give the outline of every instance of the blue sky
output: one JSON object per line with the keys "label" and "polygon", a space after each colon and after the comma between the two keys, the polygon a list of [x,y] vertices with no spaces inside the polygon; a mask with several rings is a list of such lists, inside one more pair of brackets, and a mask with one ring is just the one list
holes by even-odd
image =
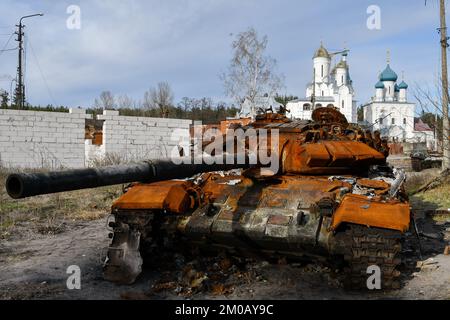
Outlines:
{"label": "blue sky", "polygon": [[[217,100],[225,100],[223,87],[218,75],[227,68],[231,55],[232,35],[251,27],[269,37],[268,53],[278,61],[278,72],[284,74],[286,88],[284,93],[303,96],[312,72],[312,56],[322,40],[326,47],[333,51],[347,46],[351,51],[348,59],[358,102],[364,104],[373,94],[378,72],[386,66],[386,50],[391,50],[391,67],[400,75],[405,71],[405,80],[412,88],[416,84],[434,86],[439,70],[438,0],[429,0],[426,7],[423,0],[372,1],[276,0],[112,0],[69,1],[61,0],[32,1],[2,0],[0,4],[0,50],[4,46],[20,16],[43,11],[45,16],[26,20],[26,32],[29,37],[26,79],[28,99],[32,104],[52,104],[89,107],[102,90],[111,90],[115,95],[127,94],[135,99],[141,99],[145,90],[162,80],[171,83],[177,101],[183,97],[211,97]],[[16,52],[5,52],[0,55],[0,80],[3,75],[16,75]],[[67,7],[73,4],[81,8],[81,30],[70,30],[66,28]],[[381,10],[381,30],[369,30],[366,26],[368,15],[366,11],[369,5],[378,5]],[[9,81],[0,81],[0,86],[9,91]],[[12,40],[8,48],[17,46]]]}

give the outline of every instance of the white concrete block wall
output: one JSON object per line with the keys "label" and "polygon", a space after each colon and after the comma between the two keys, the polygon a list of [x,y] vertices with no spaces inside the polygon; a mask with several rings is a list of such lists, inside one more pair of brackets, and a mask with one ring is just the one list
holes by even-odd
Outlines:
{"label": "white concrete block wall", "polygon": [[162,159],[170,157],[172,148],[178,145],[182,136],[189,137],[190,120],[119,116],[118,111],[106,111],[96,118],[104,121],[102,146],[94,146],[90,140],[85,141],[85,119],[91,119],[92,115],[87,115],[83,109],[72,109],[66,113],[16,110],[0,109],[0,166],[20,168],[46,168],[50,169],[69,168],[80,168],[91,165],[93,160],[99,160],[109,154],[124,162],[148,159]]}
{"label": "white concrete block wall", "polygon": [[105,154],[105,149],[104,145],[100,145],[100,146],[92,144],[92,140],[86,138],[85,143],[85,167],[89,167],[93,166],[95,161],[101,162],[104,158]]}
{"label": "white concrete block wall", "polygon": [[150,159],[162,159],[169,158],[173,148],[178,145],[180,137],[189,135],[189,129],[192,122],[191,120],[140,117],[120,116],[117,111],[104,111],[104,114],[97,116],[97,119],[104,120],[103,131],[103,136],[104,152],[107,154],[114,154],[119,156],[125,161],[132,161]]}
{"label": "white concrete block wall", "polygon": [[71,168],[80,168],[85,166],[85,119],[93,117],[86,114],[84,109],[70,109],[70,113],[49,112],[18,110],[0,109],[0,165],[6,167],[39,168],[48,168],[55,169],[64,167]]}

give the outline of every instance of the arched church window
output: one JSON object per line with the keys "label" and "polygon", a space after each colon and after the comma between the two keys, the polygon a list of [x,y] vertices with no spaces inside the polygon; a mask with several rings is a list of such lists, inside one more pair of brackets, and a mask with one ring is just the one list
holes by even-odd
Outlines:
{"label": "arched church window", "polygon": [[321,65],[321,77],[324,77],[324,67],[325,66]]}
{"label": "arched church window", "polygon": [[403,124],[406,125],[407,124],[407,120],[405,117],[403,120]]}
{"label": "arched church window", "polygon": [[303,111],[310,111],[311,109],[311,105],[309,104],[304,104],[303,107]]}
{"label": "arched church window", "polygon": [[342,108],[343,110],[345,106],[345,102],[343,99],[342,101]]}
{"label": "arched church window", "polygon": [[322,96],[324,96],[324,91],[322,89]]}
{"label": "arched church window", "polygon": [[378,121],[381,126],[383,123],[383,118],[379,118],[379,121]]}
{"label": "arched church window", "polygon": [[322,104],[316,104],[316,108],[321,108],[322,106]]}
{"label": "arched church window", "polygon": [[393,118],[391,119],[392,123],[391,121],[392,125],[395,125],[395,118]]}
{"label": "arched church window", "polygon": [[343,78],[344,80],[344,76],[342,74],[341,79],[341,84],[345,83],[344,82]]}
{"label": "arched church window", "polygon": [[332,108],[335,106],[333,104],[329,104],[328,103],[327,108]]}

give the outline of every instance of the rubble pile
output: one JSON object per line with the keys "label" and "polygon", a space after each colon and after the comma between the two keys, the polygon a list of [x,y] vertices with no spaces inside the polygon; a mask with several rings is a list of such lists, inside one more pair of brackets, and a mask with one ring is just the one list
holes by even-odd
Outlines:
{"label": "rubble pile", "polygon": [[151,287],[151,292],[156,293],[167,291],[182,297],[189,297],[198,293],[210,293],[217,296],[224,295],[228,295],[234,292],[236,286],[251,283],[262,279],[255,269],[250,267],[250,260],[240,258],[230,257],[225,254],[221,254],[216,257],[199,257],[186,263],[184,255],[176,254],[175,259],[176,269],[163,272],[159,281]]}

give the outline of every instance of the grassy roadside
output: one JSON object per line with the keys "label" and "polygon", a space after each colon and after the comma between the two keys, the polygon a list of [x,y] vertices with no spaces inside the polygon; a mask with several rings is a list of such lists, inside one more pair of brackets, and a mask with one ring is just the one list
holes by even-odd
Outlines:
{"label": "grassy roadside", "polygon": [[425,185],[441,176],[440,170],[434,169],[429,169],[419,173],[409,173],[406,185],[406,190],[410,197],[410,202],[413,208],[417,210],[446,210],[450,208],[450,176],[447,176],[438,186],[426,191],[417,193],[418,190]]}
{"label": "grassy roadside", "polygon": [[54,234],[63,232],[66,225],[71,222],[95,220],[104,217],[109,214],[111,204],[121,193],[121,186],[115,186],[69,192],[58,194],[39,196],[27,199],[19,200],[11,199],[7,194],[5,188],[5,183],[8,171],[0,168],[0,239],[7,239],[11,237],[22,237],[27,232],[31,231],[43,234]]}

